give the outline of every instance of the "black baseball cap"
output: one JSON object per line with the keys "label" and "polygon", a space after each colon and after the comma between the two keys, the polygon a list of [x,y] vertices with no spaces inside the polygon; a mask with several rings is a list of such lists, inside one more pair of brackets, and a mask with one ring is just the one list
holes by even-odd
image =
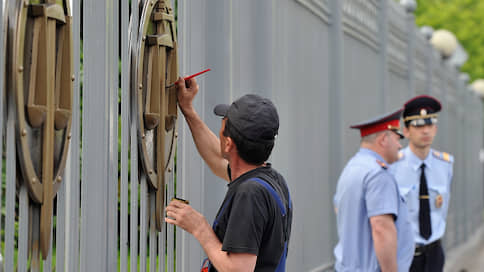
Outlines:
{"label": "black baseball cap", "polygon": [[224,104],[220,104],[214,107],[214,114],[228,119],[230,124],[236,131],[240,135],[247,140],[254,142],[262,142],[262,143],[274,141],[278,133],[279,125],[279,119],[277,111],[273,103],[269,99],[253,94],[248,94],[239,98],[230,105]]}

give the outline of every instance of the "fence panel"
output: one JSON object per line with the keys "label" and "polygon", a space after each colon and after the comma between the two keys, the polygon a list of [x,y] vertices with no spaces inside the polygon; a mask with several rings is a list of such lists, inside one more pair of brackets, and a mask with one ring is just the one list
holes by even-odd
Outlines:
{"label": "fence panel", "polygon": [[388,1],[388,8],[386,12],[388,13],[388,33],[385,33],[388,37],[386,42],[388,43],[387,47],[388,77],[388,84],[383,92],[390,98],[385,102],[388,106],[388,110],[392,110],[401,106],[401,101],[404,101],[410,98],[412,94],[409,88],[410,74],[414,72],[414,68],[409,61],[415,57],[408,55],[411,53],[410,46],[410,33],[408,33],[407,20],[407,14],[396,1]]}
{"label": "fence panel", "polygon": [[[357,133],[346,128],[351,124],[402,105],[405,100],[416,94],[430,94],[438,97],[445,107],[439,119],[439,132],[434,148],[452,153],[456,158],[454,182],[465,179],[466,189],[453,188],[452,205],[449,214],[446,247],[450,249],[464,242],[466,235],[477,228],[462,225],[462,220],[470,220],[470,214],[458,214],[457,210],[470,209],[464,194],[482,182],[482,178],[473,178],[481,170],[466,168],[468,164],[477,161],[464,151],[470,144],[464,138],[467,132],[461,124],[468,117],[459,113],[458,106],[469,107],[471,101],[457,97],[460,91],[458,75],[440,57],[413,23],[414,17],[393,1],[323,1],[287,0],[259,2],[255,1],[207,1],[195,4],[179,0],[179,24],[182,48],[182,73],[187,74],[207,66],[213,69],[212,73],[199,80],[200,90],[195,106],[203,119],[213,131],[218,131],[220,121],[211,112],[213,105],[231,101],[243,94],[254,91],[273,99],[278,107],[281,121],[280,133],[271,161],[285,176],[293,193],[295,206],[293,232],[288,263],[288,270],[324,271],[333,259],[332,249],[337,240],[331,202],[337,177],[347,159],[355,153],[359,142]],[[199,157],[185,123],[180,130],[178,161],[178,180],[183,182],[183,192],[196,200],[193,205],[211,220],[223,196],[219,180],[210,173]],[[191,235],[182,232],[182,272],[197,268],[199,256],[205,255]],[[476,127],[471,130],[481,139],[482,131]],[[241,20],[247,20],[246,24],[240,25]],[[318,73],[317,78],[313,74],[315,69]],[[483,209],[481,204],[474,209]],[[298,210],[302,207],[309,212]],[[262,14],[264,19],[257,18]]]}
{"label": "fence panel", "polygon": [[[338,177],[345,163],[358,150],[359,134],[349,129],[349,125],[393,109],[415,94],[430,94],[439,98],[443,105],[435,148],[452,153],[455,158],[451,203],[444,242],[446,249],[451,249],[461,244],[483,224],[484,192],[482,165],[478,158],[483,142],[483,104],[459,77],[458,72],[439,56],[414,24],[414,17],[393,0],[245,0],[194,1],[174,0],[178,21],[179,73],[185,76],[209,67],[213,71],[197,79],[200,89],[194,104],[201,117],[215,133],[220,129],[220,119],[213,114],[213,105],[230,102],[247,93],[256,93],[274,100],[280,116],[280,130],[271,163],[286,177],[295,207],[287,271],[326,271],[331,269],[337,236],[332,201]],[[139,112],[138,93],[146,85],[133,69],[147,32],[140,27],[146,21],[141,12],[146,4],[160,8],[168,2],[161,0],[123,1],[72,1],[73,53],[73,88],[70,145],[62,184],[57,194],[49,254],[45,260],[28,257],[40,255],[39,248],[31,254],[32,242],[40,238],[30,229],[40,226],[39,205],[34,204],[22,176],[17,174],[17,142],[21,134],[16,129],[17,115],[12,74],[24,69],[10,64],[11,51],[7,51],[7,27],[15,30],[16,14],[19,1],[0,1],[0,47],[0,57],[0,125],[2,164],[2,187],[0,191],[0,228],[4,271],[34,271],[41,267],[45,271],[197,271],[205,255],[195,238],[183,231],[163,222],[161,233],[156,228],[156,191],[150,183],[150,169],[143,163],[140,126]],[[163,191],[165,206],[173,196],[189,199],[192,206],[204,214],[209,222],[213,220],[226,191],[226,183],[213,175],[199,156],[184,118],[180,114],[177,122],[176,157],[167,163]]]}

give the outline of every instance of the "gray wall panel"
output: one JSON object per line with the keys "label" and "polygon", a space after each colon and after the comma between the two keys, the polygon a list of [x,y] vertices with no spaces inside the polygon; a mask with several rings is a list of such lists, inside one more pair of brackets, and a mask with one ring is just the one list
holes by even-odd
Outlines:
{"label": "gray wall panel", "polygon": [[[447,98],[448,92],[457,92],[449,83],[457,80],[455,73],[445,74],[446,68],[419,32],[408,36],[408,31],[419,31],[408,22],[414,17],[405,13],[402,7],[394,3],[355,1],[327,1],[287,0],[281,1],[210,1],[191,3],[180,1],[180,18],[188,18],[180,22],[183,52],[182,71],[187,74],[209,67],[214,71],[199,79],[200,92],[195,104],[202,118],[213,131],[218,132],[221,121],[211,113],[215,104],[229,102],[250,91],[273,98],[281,118],[280,133],[271,160],[276,168],[285,176],[292,192],[295,205],[293,232],[287,270],[320,271],[333,259],[332,249],[336,241],[331,201],[336,181],[330,178],[331,144],[331,130],[342,128],[342,145],[339,149],[345,162],[358,149],[359,133],[348,129],[348,125],[401,106],[412,94],[415,87],[416,94],[429,93],[440,98],[448,111],[441,116],[441,130],[436,140],[436,148],[451,152],[458,150],[458,129],[451,124],[458,121],[456,112]],[[212,221],[226,189],[203,163],[193,145],[189,131],[183,122],[179,138],[180,178],[187,193],[196,200],[194,204]],[[378,19],[382,8],[387,8],[389,13],[388,37],[380,41]],[[185,246],[193,246],[182,251],[184,261],[197,255],[198,243],[188,235],[183,234]],[[331,82],[338,82],[331,68],[342,69],[342,82],[332,86],[343,86],[338,96],[331,95]],[[386,78],[382,73],[381,48],[388,48],[387,65],[387,85],[379,83]],[[338,33],[343,37],[338,48],[330,47]],[[331,27],[341,19],[344,26],[332,34]],[[454,211],[457,207],[451,207],[449,220],[454,220]],[[339,97],[341,97],[341,107],[334,109]],[[342,58],[334,57],[338,50],[342,50]],[[342,124],[335,126],[333,120],[339,118]],[[454,228],[454,222],[449,222],[449,230]],[[456,169],[456,175],[461,176],[461,169]],[[195,262],[183,267],[196,267]],[[382,95],[381,86],[386,86],[386,90]],[[338,5],[341,13],[334,13]],[[460,243],[461,238],[452,245]],[[458,208],[466,204],[459,203]]]}
{"label": "gray wall panel", "polygon": [[356,130],[350,130],[349,126],[368,119],[369,118],[383,113],[384,106],[382,103],[381,94],[378,81],[379,77],[379,65],[377,53],[372,49],[351,36],[345,36],[344,41],[344,60],[343,64],[344,70],[343,111],[344,139],[345,146],[343,152],[343,157],[346,162],[355,152],[358,148],[359,142],[359,132]]}
{"label": "gray wall panel", "polygon": [[[334,246],[338,240],[332,202],[337,179],[345,163],[358,150],[359,132],[348,128],[352,124],[397,108],[413,94],[431,94],[440,99],[444,109],[439,118],[439,131],[434,148],[453,154],[455,159],[451,201],[444,244],[448,251],[460,245],[483,224],[484,192],[482,165],[478,158],[483,142],[483,104],[459,79],[458,72],[449,67],[431,47],[413,23],[414,17],[393,0],[245,0],[192,1],[178,0],[178,35],[180,74],[186,76],[210,67],[212,71],[197,78],[200,87],[194,106],[209,128],[217,135],[222,121],[212,113],[215,104],[228,103],[247,93],[256,93],[272,99],[280,113],[280,129],[275,148],[270,160],[275,168],[285,176],[292,195],[294,215],[287,271],[324,271],[332,266]],[[138,168],[138,144],[136,106],[130,106],[128,39],[136,40],[137,32],[128,38],[127,2],[85,0],[84,4],[83,47],[83,72],[80,66],[80,2],[73,1],[75,70],[72,137],[64,184],[59,193],[56,236],[57,261],[49,258],[44,264],[45,270],[68,271],[115,270],[121,257],[120,271],[153,270],[158,257],[158,271],[174,271],[198,271],[205,254],[196,240],[185,232],[170,226],[157,234],[147,216],[154,209],[145,196],[153,193]],[[26,230],[28,200],[25,187],[20,187],[20,230],[15,215],[16,193],[15,109],[13,97],[4,105],[5,97],[0,97],[0,131],[6,142],[6,177],[1,180],[7,194],[0,194],[0,200],[6,200],[5,239],[5,248],[0,249],[5,261],[5,270],[28,270]],[[199,156],[181,112],[178,121],[176,184],[169,182],[167,188],[168,200],[173,194],[186,199],[212,223],[227,189],[226,182],[214,176]],[[15,265],[14,250],[16,232],[19,232],[19,259]],[[121,134],[121,171],[118,167],[118,140]],[[118,53],[121,53],[121,78],[119,74]],[[3,35],[0,39],[0,52],[4,53]],[[118,222],[118,197],[122,211]],[[80,122],[81,104],[83,109],[82,128]],[[132,10],[136,10],[137,1],[132,1]],[[83,74],[83,93],[79,92]],[[121,38],[121,48],[114,50]],[[4,22],[0,12],[0,29]],[[82,129],[82,162],[80,155]],[[117,99],[120,85],[121,101]],[[132,23],[137,26],[137,15]]]}
{"label": "gray wall panel", "polygon": [[391,72],[389,74],[388,96],[389,96],[388,102],[389,110],[398,109],[396,108],[402,107],[402,101],[405,101],[412,97],[409,94],[407,86],[408,78],[403,78],[399,75]]}

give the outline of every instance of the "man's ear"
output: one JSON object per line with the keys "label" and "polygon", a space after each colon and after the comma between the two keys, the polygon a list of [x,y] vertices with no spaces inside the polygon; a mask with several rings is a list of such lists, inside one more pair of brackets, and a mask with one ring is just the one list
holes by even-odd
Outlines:
{"label": "man's ear", "polygon": [[223,147],[225,153],[229,153],[231,151],[235,148],[236,148],[235,144],[232,138],[230,137],[226,137],[225,143]]}
{"label": "man's ear", "polygon": [[388,136],[387,138],[387,132],[385,131],[381,132],[377,135],[377,136],[375,140],[378,145],[384,147],[385,147]]}

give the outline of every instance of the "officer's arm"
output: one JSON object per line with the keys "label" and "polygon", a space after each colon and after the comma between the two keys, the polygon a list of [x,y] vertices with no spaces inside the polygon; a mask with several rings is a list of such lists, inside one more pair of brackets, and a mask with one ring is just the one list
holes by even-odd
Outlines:
{"label": "officer's arm", "polygon": [[397,233],[396,228],[394,222],[394,216],[389,214],[385,214],[371,217],[370,220],[372,230],[372,234],[376,256],[377,258],[382,272],[393,271],[397,272]]}
{"label": "officer's arm", "polygon": [[191,131],[193,139],[199,153],[210,168],[214,174],[230,182],[227,171],[228,161],[223,158],[221,154],[219,138],[210,130],[197,113],[194,108],[192,102],[198,91],[198,86],[194,78],[190,79],[188,88],[186,87],[184,79],[180,77],[176,84],[177,88],[177,92],[178,104],[184,116]]}

